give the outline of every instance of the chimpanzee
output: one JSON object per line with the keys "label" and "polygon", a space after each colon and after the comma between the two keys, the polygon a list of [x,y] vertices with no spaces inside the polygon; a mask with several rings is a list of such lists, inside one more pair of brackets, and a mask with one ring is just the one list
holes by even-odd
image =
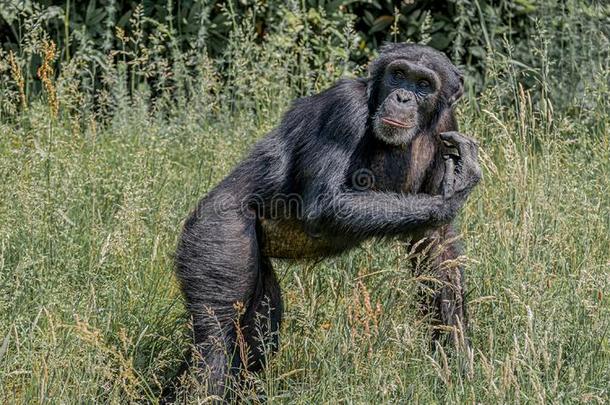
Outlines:
{"label": "chimpanzee", "polygon": [[193,322],[195,344],[201,356],[199,364],[207,379],[209,392],[223,396],[227,377],[241,369],[258,370],[264,364],[266,355],[277,348],[282,312],[281,292],[270,259],[317,258],[341,253],[372,237],[399,236],[426,243],[442,252],[432,262],[442,286],[428,303],[440,325],[464,328],[466,324],[462,268],[440,264],[459,255],[451,223],[472,189],[481,178],[475,141],[457,132],[454,108],[463,91],[463,77],[446,56],[430,47],[411,44],[389,44],[381,47],[380,56],[370,64],[368,78],[343,79],[321,93],[296,100],[277,127],[255,145],[249,155],[217,186],[204,198],[186,221],[176,254],[177,275]]}

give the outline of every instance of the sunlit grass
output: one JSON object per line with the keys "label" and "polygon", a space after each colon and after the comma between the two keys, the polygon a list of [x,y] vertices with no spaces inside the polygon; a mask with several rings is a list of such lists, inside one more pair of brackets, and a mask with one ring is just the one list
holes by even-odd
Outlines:
{"label": "sunlit grass", "polygon": [[[314,403],[345,400],[370,403],[411,399],[421,401],[602,401],[608,398],[610,347],[607,332],[610,320],[610,211],[610,147],[607,133],[592,132],[566,121],[559,124],[551,137],[541,134],[542,150],[534,151],[513,135],[517,123],[486,114],[473,115],[466,108],[461,117],[464,131],[480,135],[486,176],[461,215],[466,253],[474,363],[463,373],[459,356],[446,358],[430,350],[425,325],[418,320],[406,252],[397,245],[371,243],[345,256],[317,264],[276,264],[284,289],[287,312],[282,334],[282,348],[267,374],[258,376],[270,397],[280,401]],[[244,133],[261,133],[244,119],[235,125],[183,128],[170,135],[163,126],[141,120],[127,128],[77,131],[45,114],[46,106],[34,104],[24,125],[4,125],[0,146],[1,200],[0,206],[1,330],[1,394],[8,401],[85,398],[107,401],[155,397],[165,380],[188,353],[189,335],[187,321],[172,273],[172,255],[182,219],[195,202],[228,171],[242,153],[216,138],[237,139]]]}

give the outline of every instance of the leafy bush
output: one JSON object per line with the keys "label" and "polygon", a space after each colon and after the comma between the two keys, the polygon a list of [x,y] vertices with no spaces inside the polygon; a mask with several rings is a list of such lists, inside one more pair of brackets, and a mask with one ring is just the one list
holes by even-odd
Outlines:
{"label": "leafy bush", "polygon": [[[61,53],[57,57],[60,65],[70,63],[75,57],[81,66],[86,65],[91,87],[99,87],[100,76],[123,52],[109,54],[109,50],[126,50],[135,55],[140,51],[136,48],[153,50],[159,64],[162,58],[168,65],[185,64],[178,55],[206,53],[214,59],[231,60],[231,38],[244,20],[248,21],[248,34],[254,44],[266,43],[282,34],[284,43],[299,50],[306,41],[313,52],[309,55],[295,55],[297,66],[289,77],[301,82],[302,91],[306,93],[302,78],[308,70],[318,71],[325,63],[328,69],[337,69],[331,56],[326,54],[327,49],[342,50],[341,61],[362,65],[370,59],[383,41],[408,41],[426,43],[447,53],[468,72],[470,89],[479,93],[485,86],[485,72],[495,51],[510,55],[516,69],[522,72],[521,79],[528,88],[540,82],[534,71],[540,70],[567,84],[551,92],[558,106],[584,90],[581,78],[591,78],[602,66],[595,66],[591,61],[608,59],[610,5],[582,0],[534,2],[530,0],[468,0],[400,1],[397,7],[393,1],[314,0],[281,2],[270,2],[259,0],[222,1],[185,0],[179,2],[150,0],[141,2],[108,0],[87,2],[48,0],[11,2],[0,4],[0,32],[3,38],[2,49],[6,52],[11,50],[19,57],[28,59],[24,66],[25,91],[29,95],[42,89],[35,81],[35,70],[40,57],[26,57],[25,53],[31,52],[32,38],[44,31],[44,37],[54,42]],[[559,65],[541,66],[541,57],[531,51],[541,48]],[[156,87],[165,85],[165,80],[153,76]],[[149,60],[139,59],[140,66]]]}

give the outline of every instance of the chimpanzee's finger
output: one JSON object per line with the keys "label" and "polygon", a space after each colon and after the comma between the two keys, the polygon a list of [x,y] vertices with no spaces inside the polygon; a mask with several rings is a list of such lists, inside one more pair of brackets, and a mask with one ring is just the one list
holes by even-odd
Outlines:
{"label": "chimpanzee's finger", "polygon": [[452,131],[440,133],[439,135],[446,149],[450,145],[454,147],[458,150],[460,157],[465,160],[469,159],[474,161],[478,161],[478,146],[477,142],[473,139],[467,136],[456,131]]}
{"label": "chimpanzee's finger", "polygon": [[466,152],[466,146],[467,140],[463,135],[456,131],[452,131],[448,132],[444,132],[439,134],[439,135],[445,147],[452,147],[457,149],[460,156],[463,157]]}
{"label": "chimpanzee's finger", "polygon": [[472,138],[468,137],[470,138],[466,138],[470,141],[468,143],[470,154],[470,155],[473,159],[478,160],[478,151],[479,145],[478,147],[478,142]]}
{"label": "chimpanzee's finger", "polygon": [[444,199],[450,198],[454,194],[455,172],[455,167],[454,160],[450,157],[444,160],[445,170],[444,177],[442,183],[442,191]]}
{"label": "chimpanzee's finger", "polygon": [[444,158],[450,155],[452,156],[459,157],[459,152],[457,148],[454,145],[447,141],[443,141],[442,145],[441,146],[441,152]]}

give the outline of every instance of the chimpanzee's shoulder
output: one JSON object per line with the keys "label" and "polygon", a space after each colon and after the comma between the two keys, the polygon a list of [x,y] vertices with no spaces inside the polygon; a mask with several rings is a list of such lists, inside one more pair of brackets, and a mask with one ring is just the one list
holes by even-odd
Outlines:
{"label": "chimpanzee's shoulder", "polygon": [[367,93],[367,81],[363,79],[341,79],[328,89],[314,95],[296,99],[284,115],[280,124],[274,133],[281,138],[294,140],[300,139],[304,136],[308,138],[318,138],[322,135],[326,137],[329,131],[333,133],[348,132],[362,132],[368,114]]}
{"label": "chimpanzee's shoulder", "polygon": [[366,104],[367,100],[367,80],[360,78],[342,78],[326,89],[318,93],[312,95],[299,98],[292,102],[291,110],[304,110],[321,111],[333,107],[342,106],[346,104]]}
{"label": "chimpanzee's shoulder", "polygon": [[345,78],[338,81],[327,89],[311,97],[312,101],[327,103],[331,103],[335,107],[347,104],[359,104],[364,105],[367,101],[367,83],[366,79],[356,78]]}

